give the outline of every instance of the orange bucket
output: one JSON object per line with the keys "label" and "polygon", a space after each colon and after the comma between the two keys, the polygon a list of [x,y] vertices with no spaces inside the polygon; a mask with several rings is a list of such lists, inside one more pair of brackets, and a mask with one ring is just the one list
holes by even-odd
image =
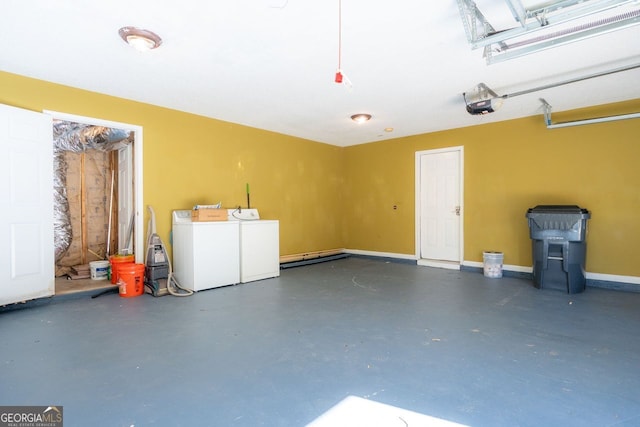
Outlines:
{"label": "orange bucket", "polygon": [[135,261],[134,255],[114,255],[109,258],[111,266],[111,283],[115,285],[118,281],[118,266],[125,264],[133,264]]}
{"label": "orange bucket", "polygon": [[145,264],[123,264],[118,266],[118,273],[119,295],[126,298],[139,296],[144,293],[144,284]]}

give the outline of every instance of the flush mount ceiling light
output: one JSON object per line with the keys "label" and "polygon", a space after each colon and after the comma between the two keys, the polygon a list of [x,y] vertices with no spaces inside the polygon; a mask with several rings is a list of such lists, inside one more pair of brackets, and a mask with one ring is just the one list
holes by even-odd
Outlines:
{"label": "flush mount ceiling light", "polygon": [[162,39],[156,34],[148,30],[136,28],[136,27],[127,26],[119,29],[119,35],[124,41],[139,51],[146,51],[154,49],[158,47],[162,44]]}
{"label": "flush mount ceiling light", "polygon": [[359,123],[364,123],[370,120],[372,116],[370,114],[360,113],[359,114],[355,114],[351,116],[351,119],[355,122],[361,124]]}

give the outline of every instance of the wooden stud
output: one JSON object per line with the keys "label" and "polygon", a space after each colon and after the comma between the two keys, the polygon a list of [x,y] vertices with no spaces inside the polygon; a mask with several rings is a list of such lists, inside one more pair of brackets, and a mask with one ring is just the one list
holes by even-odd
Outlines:
{"label": "wooden stud", "polygon": [[81,212],[81,238],[82,242],[81,247],[81,264],[87,264],[87,252],[88,248],[87,235],[87,220],[86,203],[87,199],[86,188],[85,165],[85,153],[81,153],[80,158],[80,192],[81,198],[80,202]]}

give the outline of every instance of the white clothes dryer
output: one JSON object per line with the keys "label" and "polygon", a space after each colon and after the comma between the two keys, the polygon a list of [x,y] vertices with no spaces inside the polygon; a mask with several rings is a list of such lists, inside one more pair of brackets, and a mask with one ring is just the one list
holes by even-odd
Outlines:
{"label": "white clothes dryer", "polygon": [[229,222],[239,223],[240,242],[239,246],[240,256],[240,282],[244,283],[280,276],[279,249],[279,220],[266,220],[260,219],[257,209],[228,209]]}
{"label": "white clothes dryer", "polygon": [[185,288],[196,291],[240,283],[240,225],[238,221],[221,221],[191,222],[191,210],[174,210],[173,215],[173,274],[180,285]]}

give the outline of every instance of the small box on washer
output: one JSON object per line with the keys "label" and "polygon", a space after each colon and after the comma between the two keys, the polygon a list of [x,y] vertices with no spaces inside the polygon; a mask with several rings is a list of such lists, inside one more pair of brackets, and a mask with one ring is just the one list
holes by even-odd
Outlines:
{"label": "small box on washer", "polygon": [[202,208],[200,209],[195,209],[191,211],[191,218],[192,222],[220,221],[224,221],[228,220],[228,213],[227,209],[218,209]]}

